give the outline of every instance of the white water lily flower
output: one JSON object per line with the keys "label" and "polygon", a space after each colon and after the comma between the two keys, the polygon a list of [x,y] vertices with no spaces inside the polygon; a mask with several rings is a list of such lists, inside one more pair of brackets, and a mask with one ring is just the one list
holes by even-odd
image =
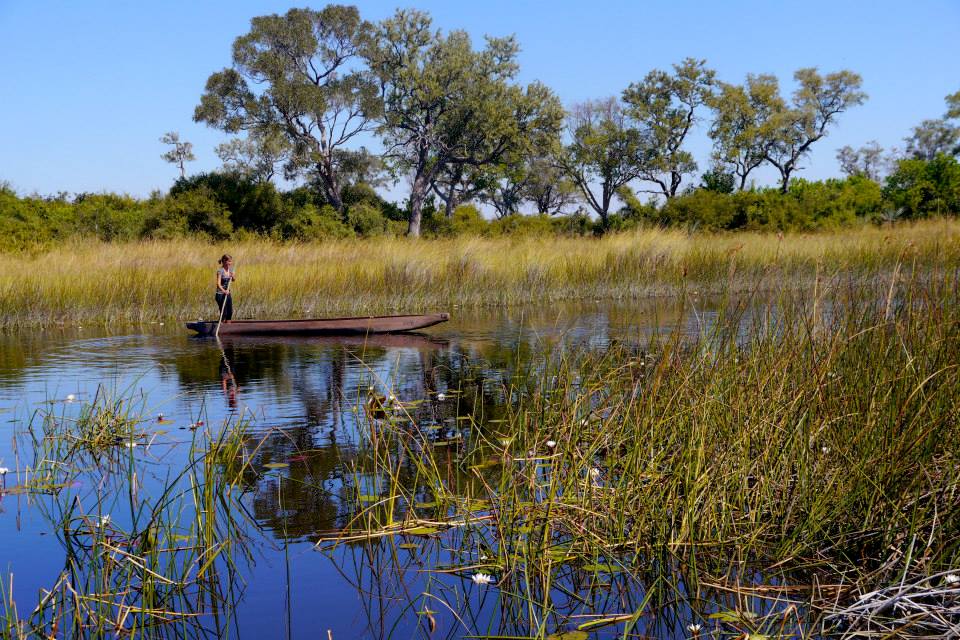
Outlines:
{"label": "white water lily flower", "polygon": [[491,575],[479,572],[471,576],[473,582],[478,585],[488,585],[493,584],[494,581]]}
{"label": "white water lily flower", "polygon": [[831,451],[830,447],[824,446],[821,449],[822,453],[825,454],[825,455],[830,453]]}
{"label": "white water lily flower", "polygon": [[111,518],[112,517],[108,514],[103,516],[99,519],[98,526],[102,528],[105,527],[110,524]]}
{"label": "white water lily flower", "polygon": [[548,440],[546,443],[546,446],[551,449],[552,449],[557,445],[556,441],[552,440]]}
{"label": "white water lily flower", "polygon": [[134,442],[130,441],[132,442],[125,442],[124,445],[126,447],[132,449],[138,446],[138,443]]}
{"label": "white water lily flower", "polygon": [[396,401],[396,397],[392,394],[391,393],[388,397],[388,402],[392,403]]}
{"label": "white water lily flower", "polygon": [[947,574],[944,578],[945,583],[949,585],[955,585],[960,584],[960,577],[956,574]]}
{"label": "white water lily flower", "polygon": [[73,394],[68,394],[65,399],[68,402],[73,402],[76,398],[77,397]]}
{"label": "white water lily flower", "polygon": [[437,400],[439,401],[443,401],[446,399],[446,395],[443,393],[438,393],[436,396]]}
{"label": "white water lily flower", "polygon": [[700,632],[702,629],[702,625],[697,623],[693,623],[688,625],[686,627],[688,631],[695,634]]}
{"label": "white water lily flower", "polygon": [[4,467],[0,467],[0,476],[5,476],[10,471],[8,468]]}
{"label": "white water lily flower", "polygon": [[590,470],[590,474],[593,479],[599,479],[601,475],[601,472],[599,468],[591,468]]}

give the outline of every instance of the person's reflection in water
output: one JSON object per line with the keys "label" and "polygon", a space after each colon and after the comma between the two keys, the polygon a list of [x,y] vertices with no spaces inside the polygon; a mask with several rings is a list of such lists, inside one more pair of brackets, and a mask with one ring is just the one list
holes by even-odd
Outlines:
{"label": "person's reflection in water", "polygon": [[237,405],[237,396],[238,386],[234,375],[225,352],[222,352],[222,357],[220,363],[220,372],[222,388],[225,396],[227,400],[227,404],[230,409],[236,409]]}

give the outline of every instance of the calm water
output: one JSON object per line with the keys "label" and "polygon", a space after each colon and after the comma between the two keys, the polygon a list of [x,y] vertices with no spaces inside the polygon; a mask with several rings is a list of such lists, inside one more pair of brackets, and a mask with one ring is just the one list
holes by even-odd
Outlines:
{"label": "calm water", "polygon": [[[0,335],[0,466],[22,470],[32,459],[23,430],[38,409],[72,415],[96,394],[135,395],[146,417],[152,445],[134,450],[133,457],[144,491],[160,484],[184,459],[191,437],[243,420],[249,424],[253,444],[246,453],[255,469],[244,476],[242,491],[244,546],[250,554],[229,589],[235,612],[205,621],[187,635],[318,638],[389,637],[427,637],[427,622],[417,611],[432,610],[437,628],[431,637],[459,637],[480,634],[525,635],[532,631],[505,607],[496,586],[477,586],[460,574],[426,571],[466,563],[443,537],[421,537],[405,544],[348,544],[329,550],[316,549],[317,536],[346,526],[355,508],[346,496],[371,480],[356,475],[350,463],[360,438],[357,409],[367,400],[371,388],[406,402],[425,400],[417,409],[420,424],[435,425],[436,439],[462,435],[457,416],[493,419],[503,402],[500,383],[544,348],[595,348],[615,339],[645,343],[655,331],[696,333],[716,315],[708,303],[683,313],[670,301],[637,306],[589,305],[462,314],[424,334],[359,340],[329,338],[204,340],[192,338],[179,326],[159,326],[112,334],[80,327]],[[53,586],[65,565],[64,543],[52,528],[51,497],[10,491],[24,475],[11,473],[6,477],[7,494],[0,497],[0,577],[14,576],[14,593],[22,618],[37,605],[39,590]],[[644,597],[644,585],[615,575],[597,590],[572,569],[557,581],[574,592],[557,592],[554,598],[559,614],[543,623],[549,631],[568,629],[593,615],[633,612]],[[679,603],[672,616],[651,619],[642,628],[656,637],[688,637],[689,612]],[[93,467],[71,489],[81,502],[110,483]],[[121,528],[131,508],[119,494],[103,506]],[[469,387],[473,392],[438,400],[436,394]],[[718,609],[730,598],[717,592]],[[206,426],[195,431],[188,428],[200,419]],[[605,629],[610,636],[623,627]]]}

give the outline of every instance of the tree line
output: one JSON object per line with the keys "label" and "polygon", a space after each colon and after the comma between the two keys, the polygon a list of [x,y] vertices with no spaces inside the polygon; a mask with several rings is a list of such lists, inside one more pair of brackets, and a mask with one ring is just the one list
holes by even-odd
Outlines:
{"label": "tree line", "polygon": [[[403,9],[377,24],[364,20],[355,6],[330,5],[253,18],[249,32],[234,40],[231,66],[210,74],[193,119],[234,136],[215,150],[224,164],[216,171],[188,177],[185,164],[194,159],[192,145],[172,131],[160,140],[169,148],[162,158],[178,166],[180,177],[167,195],[154,194],[117,234],[166,237],[192,231],[219,237],[242,231],[305,239],[355,234],[404,233],[409,235],[527,230],[596,233],[643,223],[678,224],[707,228],[811,228],[863,218],[890,219],[960,211],[960,179],[956,158],[960,148],[960,91],[948,97],[945,115],[915,126],[904,150],[883,151],[876,143],[837,151],[845,178],[811,183],[798,178],[804,160],[844,113],[867,100],[860,76],[849,69],[825,73],[809,67],[794,72],[795,91],[784,96],[777,76],[750,73],[741,84],[722,82],[704,60],[688,58],[665,70],[652,70],[616,95],[565,107],[544,83],[518,83],[518,44],[514,37],[489,37],[477,48],[464,30],[437,30],[426,12]],[[703,172],[687,147],[692,130],[704,124],[713,145],[709,166]],[[386,202],[375,189],[398,179],[407,181],[410,196],[402,204]],[[756,187],[751,178],[760,167],[771,167],[779,177],[776,188]],[[281,176],[297,187],[281,192],[276,181]],[[496,214],[494,222],[481,217],[478,206]],[[361,143],[374,139],[380,144],[376,154]],[[538,214],[517,218],[523,209]]]}

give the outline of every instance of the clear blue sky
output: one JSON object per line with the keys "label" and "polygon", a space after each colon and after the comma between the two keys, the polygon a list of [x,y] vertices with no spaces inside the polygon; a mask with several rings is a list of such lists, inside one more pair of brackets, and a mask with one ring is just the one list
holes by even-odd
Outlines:
{"label": "clear blue sky", "polygon": [[[397,6],[414,6],[429,12],[440,29],[466,28],[480,42],[483,35],[515,34],[521,45],[522,80],[539,79],[553,88],[565,104],[616,94],[654,68],[665,68],[687,56],[706,58],[722,80],[740,82],[747,72],[776,73],[786,91],[792,90],[792,72],[798,67],[817,66],[824,72],[846,67],[861,74],[870,101],[842,116],[838,126],[818,145],[799,176],[817,178],[838,175],[835,149],[876,139],[884,146],[900,145],[914,123],[943,114],[943,96],[960,89],[960,0],[854,2],[850,1],[607,2],[553,1],[418,2],[398,5],[397,0],[360,2],[362,16],[374,21],[390,15]],[[302,3],[245,0],[87,1],[0,0],[0,177],[22,193],[113,191],[142,196],[170,186],[178,171],[159,158],[164,149],[157,139],[171,129],[195,144],[197,160],[188,167],[193,172],[215,168],[219,163],[212,149],[226,137],[192,121],[192,113],[209,74],[229,64],[232,39],[247,31],[251,16],[283,12]],[[701,127],[690,146],[703,169],[708,164],[709,146]]]}

